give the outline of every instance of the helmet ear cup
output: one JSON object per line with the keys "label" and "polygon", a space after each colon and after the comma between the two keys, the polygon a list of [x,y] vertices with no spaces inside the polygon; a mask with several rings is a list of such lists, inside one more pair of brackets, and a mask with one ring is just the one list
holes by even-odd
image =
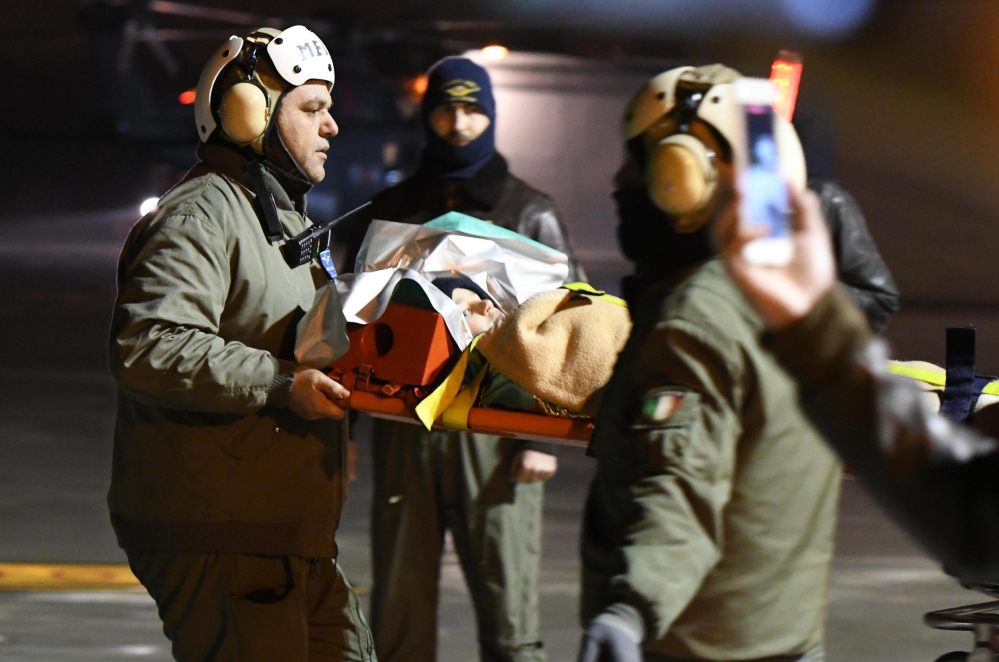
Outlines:
{"label": "helmet ear cup", "polygon": [[263,134],[267,126],[269,107],[266,93],[257,85],[250,82],[240,82],[226,90],[219,106],[218,113],[222,130],[235,143],[242,145],[251,143]]}
{"label": "helmet ear cup", "polygon": [[717,174],[708,150],[703,143],[692,136],[684,134],[677,134],[668,137],[656,144],[650,152],[646,166],[646,181],[650,198],[654,204],[666,213],[679,216],[696,212],[704,208],[714,194],[717,181]]}

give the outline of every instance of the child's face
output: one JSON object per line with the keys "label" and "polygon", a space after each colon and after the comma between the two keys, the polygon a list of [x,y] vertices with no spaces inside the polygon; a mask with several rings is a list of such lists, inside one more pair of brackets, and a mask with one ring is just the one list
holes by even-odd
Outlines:
{"label": "child's face", "polygon": [[477,294],[469,290],[461,288],[455,288],[452,294],[452,299],[462,312],[465,321],[473,335],[477,335],[491,329],[495,323],[503,319],[504,313],[489,300],[480,298]]}

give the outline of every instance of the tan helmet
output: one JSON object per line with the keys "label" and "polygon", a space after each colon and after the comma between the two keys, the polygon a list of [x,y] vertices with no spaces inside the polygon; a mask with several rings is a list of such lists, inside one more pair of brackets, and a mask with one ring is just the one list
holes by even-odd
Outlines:
{"label": "tan helmet", "polygon": [[[626,142],[637,144],[644,157],[644,173],[650,199],[673,219],[674,229],[680,232],[695,232],[709,220],[718,183],[717,163],[721,159],[747,164],[749,156],[736,151],[745,149],[744,120],[741,106],[735,100],[733,82],[741,76],[737,71],[719,64],[700,67],[679,67],[657,75],[644,85],[627,106],[622,126]],[[798,136],[790,123],[775,115],[775,136],[783,175],[794,189],[803,190],[806,183],[805,160]],[[691,123],[696,121],[707,125],[722,139],[729,154],[716,154],[691,132]]]}
{"label": "tan helmet", "polygon": [[[250,146],[257,154],[263,154],[263,141],[282,93],[291,87],[299,86],[311,80],[322,80],[331,90],[335,79],[331,56],[319,37],[300,24],[282,31],[271,28],[260,28],[244,39],[234,35],[216,51],[203,69],[196,92],[195,115],[200,140],[205,143],[219,127],[224,138],[240,146]],[[219,78],[228,65],[235,61],[236,65]],[[213,105],[213,93],[217,101]]]}

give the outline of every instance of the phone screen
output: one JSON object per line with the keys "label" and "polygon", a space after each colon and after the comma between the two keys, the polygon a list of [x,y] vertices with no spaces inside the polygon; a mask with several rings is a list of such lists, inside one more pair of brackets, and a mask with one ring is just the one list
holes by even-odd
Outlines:
{"label": "phone screen", "polygon": [[743,218],[751,223],[767,226],[767,238],[777,239],[789,237],[789,230],[787,218],[789,204],[786,186],[782,175],[774,129],[774,111],[770,104],[748,104],[743,106],[746,120],[747,150],[746,164],[740,178],[743,211]]}

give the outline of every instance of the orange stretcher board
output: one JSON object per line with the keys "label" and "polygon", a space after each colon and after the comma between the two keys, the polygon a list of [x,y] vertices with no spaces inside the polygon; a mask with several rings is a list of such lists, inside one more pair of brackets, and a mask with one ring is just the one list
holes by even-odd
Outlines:
{"label": "orange stretcher board", "polygon": [[[584,448],[588,445],[593,426],[591,419],[568,418],[481,407],[473,407],[468,414],[468,431],[517,439],[536,441]],[[419,425],[421,424],[404,398],[360,390],[352,390],[349,400],[350,409],[378,417]],[[433,427],[444,429],[458,429],[444,425],[439,418]]]}
{"label": "orange stretcher board", "polygon": [[[444,370],[449,370],[457,353],[440,313],[392,301],[377,320],[366,325],[348,324],[349,350],[329,366],[331,377],[341,382],[351,393],[347,406],[353,410],[382,418],[423,425],[414,408],[419,398],[415,390],[427,389],[436,382]],[[511,438],[582,447],[587,447],[592,431],[592,419],[563,417],[484,407],[471,407],[467,419],[468,431]],[[434,423],[435,428],[458,430],[463,429],[445,424],[441,415]]]}

